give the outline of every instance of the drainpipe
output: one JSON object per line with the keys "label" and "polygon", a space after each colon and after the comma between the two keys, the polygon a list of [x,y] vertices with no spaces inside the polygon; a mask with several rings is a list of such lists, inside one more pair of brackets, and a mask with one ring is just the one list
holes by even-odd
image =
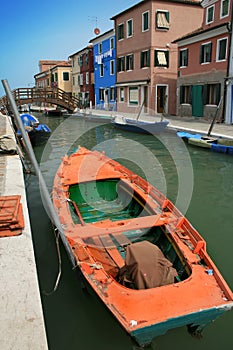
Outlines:
{"label": "drainpipe", "polygon": [[227,75],[225,79],[225,112],[224,110],[225,118],[224,117],[226,125],[227,124],[232,124],[233,122],[233,110],[232,112],[233,106],[233,40],[232,36],[233,36],[232,30],[233,22],[233,14],[231,14],[231,21],[227,26],[228,31],[230,35],[230,39],[229,50],[228,58]]}

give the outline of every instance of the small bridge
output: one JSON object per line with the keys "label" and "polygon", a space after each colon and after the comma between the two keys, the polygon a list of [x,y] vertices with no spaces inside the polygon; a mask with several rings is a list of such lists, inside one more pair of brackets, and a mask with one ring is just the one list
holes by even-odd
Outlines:
{"label": "small bridge", "polygon": [[[77,107],[81,107],[81,103],[80,100],[59,88],[39,88],[33,87],[35,88],[19,88],[12,91],[12,94],[17,106],[27,104],[38,103],[36,104],[43,103],[48,103],[53,104],[66,109],[70,112],[73,112]],[[9,107],[7,96],[3,96],[5,97],[0,98],[0,106],[6,106],[7,110],[11,110],[10,105]]]}

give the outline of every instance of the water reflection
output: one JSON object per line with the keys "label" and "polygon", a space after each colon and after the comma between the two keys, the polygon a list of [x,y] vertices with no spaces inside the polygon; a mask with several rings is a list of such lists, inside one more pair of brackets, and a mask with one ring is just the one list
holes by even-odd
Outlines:
{"label": "water reflection", "polygon": [[[44,150],[41,146],[35,150],[37,159],[41,160],[41,168],[50,192],[52,188],[53,178],[62,157],[80,144],[88,148],[101,147],[108,151],[110,155],[119,159],[139,175],[148,177],[155,186],[166,188],[168,197],[175,201],[180,196],[189,197],[191,192],[190,204],[186,215],[207,241],[207,248],[210,254],[229,284],[233,289],[232,258],[233,235],[232,230],[233,184],[232,180],[233,166],[233,157],[211,153],[191,147],[187,148],[191,164],[187,162],[187,153],[181,143],[177,143],[175,133],[166,133],[162,139],[148,135],[141,135],[118,131],[113,126],[79,120],[73,117],[69,118],[43,117],[39,116],[40,121],[46,123],[54,131]],[[48,294],[53,289],[58,271],[58,258],[53,230],[42,204],[40,196],[38,179],[32,175],[27,176],[27,190],[35,250],[45,319],[50,350],[71,350],[75,349],[96,350],[128,350],[139,349],[127,335],[94,294],[83,290],[78,271],[73,270],[61,242],[60,247],[62,259],[62,275],[59,287],[55,293]],[[203,350],[210,346],[212,350],[232,348],[233,344],[232,330],[233,318],[233,312],[229,312],[204,330],[204,339],[197,340],[188,335],[185,327],[168,332],[165,336],[157,337],[148,349],[164,350],[176,346],[181,350],[189,348]],[[181,175],[177,169],[177,163],[180,168]]]}

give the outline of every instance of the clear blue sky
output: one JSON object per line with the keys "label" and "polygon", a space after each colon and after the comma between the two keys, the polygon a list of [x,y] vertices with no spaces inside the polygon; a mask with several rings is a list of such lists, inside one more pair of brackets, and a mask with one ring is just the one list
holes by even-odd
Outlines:
{"label": "clear blue sky", "polygon": [[[43,59],[50,60],[66,60],[69,56],[85,47],[89,42],[89,40],[95,37],[94,30],[96,26],[96,16],[97,18],[97,25],[102,33],[112,28],[115,24],[109,19],[113,16],[134,5],[141,0],[103,0],[99,1],[87,0],[70,0],[66,1],[62,0],[26,0],[14,1],[8,0],[1,2],[1,25],[0,48],[0,79],[7,79],[12,90],[21,87],[29,87],[33,85],[34,81],[34,75],[39,72],[38,62]],[[4,89],[0,80],[0,96],[6,95]]]}

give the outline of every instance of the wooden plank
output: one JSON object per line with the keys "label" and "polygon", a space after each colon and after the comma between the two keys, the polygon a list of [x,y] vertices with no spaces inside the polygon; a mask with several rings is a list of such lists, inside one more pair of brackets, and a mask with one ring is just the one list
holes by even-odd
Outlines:
{"label": "wooden plank", "polygon": [[103,236],[99,236],[100,239],[102,243],[105,248],[112,248],[116,247],[116,246],[109,235],[105,235]]}
{"label": "wooden plank", "polygon": [[116,234],[112,235],[117,242],[118,242],[120,246],[124,247],[132,243],[125,235],[118,233],[120,234]]}
{"label": "wooden plank", "polygon": [[100,239],[107,252],[112,259],[119,268],[122,268],[125,264],[125,262],[123,258],[117,249],[116,246],[109,235],[104,235],[106,236],[99,236]]}

